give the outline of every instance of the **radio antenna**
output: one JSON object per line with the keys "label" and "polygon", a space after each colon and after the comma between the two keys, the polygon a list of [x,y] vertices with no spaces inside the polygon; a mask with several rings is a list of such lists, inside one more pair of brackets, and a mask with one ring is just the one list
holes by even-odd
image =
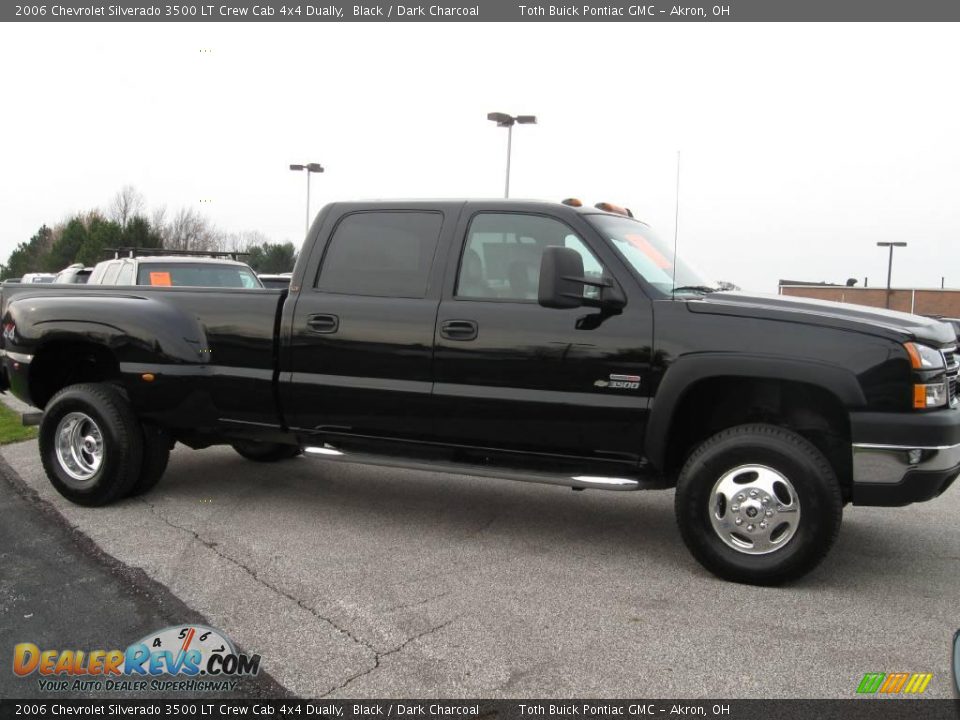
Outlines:
{"label": "radio antenna", "polygon": [[675,201],[675,216],[674,239],[673,275],[671,297],[675,297],[677,265],[678,261],[678,233],[679,211],[680,168],[680,150],[677,151],[676,176]]}

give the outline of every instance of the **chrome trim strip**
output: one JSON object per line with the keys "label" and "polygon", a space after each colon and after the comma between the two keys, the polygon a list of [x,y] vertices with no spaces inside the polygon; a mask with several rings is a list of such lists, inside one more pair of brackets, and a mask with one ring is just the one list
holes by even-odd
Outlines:
{"label": "chrome trim strip", "polygon": [[960,466],[960,444],[945,446],[908,446],[861,443],[852,444],[853,464],[853,483],[886,484],[899,484],[907,472],[915,470],[920,471],[945,471]]}

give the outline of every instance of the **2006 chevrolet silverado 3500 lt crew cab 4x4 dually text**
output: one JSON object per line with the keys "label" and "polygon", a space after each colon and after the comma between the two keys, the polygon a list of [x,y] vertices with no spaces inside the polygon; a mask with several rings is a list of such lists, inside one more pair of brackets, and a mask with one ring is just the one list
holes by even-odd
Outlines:
{"label": "2006 chevrolet silverado 3500 lt crew cab 4x4 dually text", "polygon": [[150,490],[163,472],[174,441],[196,448],[227,442],[251,461],[279,461],[304,452],[322,459],[422,468],[607,490],[676,487],[676,516],[685,542],[698,561],[721,578],[768,585],[798,577],[815,567],[835,541],[845,503],[896,506],[935,498],[960,474],[960,410],[957,406],[955,333],[947,324],[917,316],[826,302],[714,292],[641,223],[612,205],[486,200],[333,203],[322,210],[307,235],[288,290],[6,285],[2,288],[3,387],[39,409],[41,460],[55,489],[76,504],[101,505]]}

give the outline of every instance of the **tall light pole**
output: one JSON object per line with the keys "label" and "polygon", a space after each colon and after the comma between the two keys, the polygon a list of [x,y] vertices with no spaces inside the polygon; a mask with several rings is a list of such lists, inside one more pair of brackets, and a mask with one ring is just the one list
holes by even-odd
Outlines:
{"label": "tall light pole", "polygon": [[306,213],[305,234],[309,231],[310,219],[310,177],[311,173],[324,173],[324,168],[318,163],[308,163],[306,164],[290,164],[289,168],[293,171],[301,171],[306,170],[307,181],[306,190]]}
{"label": "tall light pole", "polygon": [[496,123],[498,127],[506,127],[508,130],[508,135],[506,169],[505,192],[504,197],[509,199],[510,172],[512,141],[512,129],[515,124],[537,124],[536,116],[530,115],[524,115],[512,116],[506,113],[492,112],[487,115],[487,119]]}
{"label": "tall light pole", "polygon": [[908,242],[887,242],[879,241],[876,246],[889,248],[888,271],[887,280],[886,307],[889,308],[890,304],[891,283],[892,273],[892,265],[893,251],[894,247],[906,247]]}

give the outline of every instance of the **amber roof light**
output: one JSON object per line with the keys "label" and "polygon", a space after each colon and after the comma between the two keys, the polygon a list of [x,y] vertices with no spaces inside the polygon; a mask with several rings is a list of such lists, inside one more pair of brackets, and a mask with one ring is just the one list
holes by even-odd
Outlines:
{"label": "amber roof light", "polygon": [[633,216],[632,212],[628,209],[608,202],[599,202],[594,207],[603,211],[621,215],[632,218]]}

